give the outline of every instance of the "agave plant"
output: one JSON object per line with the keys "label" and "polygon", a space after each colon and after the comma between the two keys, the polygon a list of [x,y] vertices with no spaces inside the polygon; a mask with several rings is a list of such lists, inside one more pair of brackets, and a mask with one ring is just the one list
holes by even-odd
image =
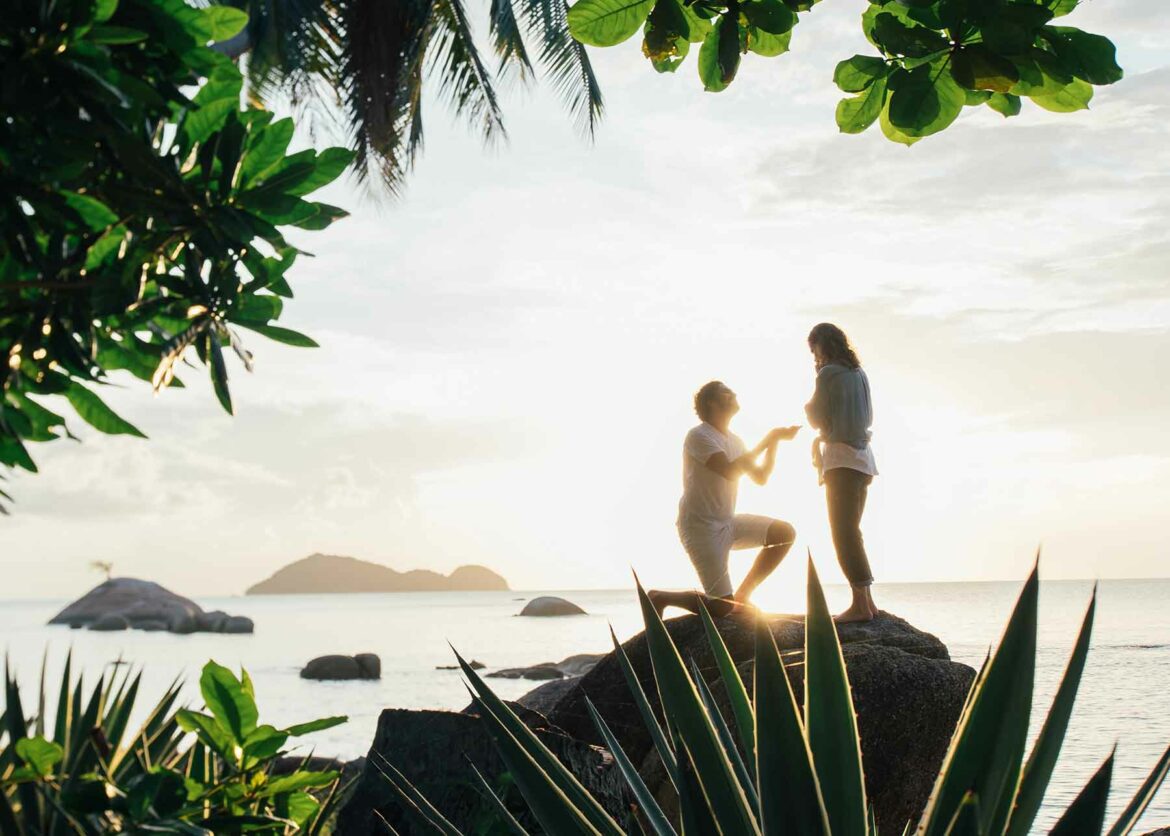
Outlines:
{"label": "agave plant", "polygon": [[5,665],[5,707],[0,717],[0,835],[15,836],[125,832],[158,832],[188,834],[254,832],[270,834],[323,834],[341,796],[338,772],[308,770],[305,763],[287,775],[272,773],[288,739],[343,723],[346,717],[331,717],[282,729],[259,724],[252,682],[244,670],[239,677],[211,660],[203,667],[200,686],[207,713],[176,707],[182,685],[176,679],[152,708],[138,731],[129,735],[129,721],[137,703],[142,674],[119,664],[87,690],[81,676],[73,680],[71,655],[66,658],[54,714],[48,714],[44,667],[34,714],[26,715],[18,683]]}
{"label": "agave plant", "polygon": [[[722,834],[726,836],[773,836],[777,834],[875,836],[877,828],[871,806],[867,803],[862,759],[848,676],[835,627],[811,559],[809,563],[803,710],[798,703],[767,622],[760,618],[756,631],[752,693],[748,692],[710,615],[700,613],[731,707],[729,719],[722,716],[704,679],[688,667],[641,586],[637,585],[664,723],[659,722],[620,643],[614,638],[615,651],[639,711],[680,800],[677,826],[660,805],[594,705],[587,703],[594,721],[638,805],[638,829],[660,836]],[[1096,600],[1095,589],[1061,684],[1029,755],[1025,758],[1035,667],[1039,573],[1034,569],[1024,586],[1000,642],[973,683],[925,811],[916,826],[919,836],[1022,836],[1032,832],[1066,732],[1089,647]],[[544,833],[618,836],[626,832],[457,653],[477,706],[507,768]],[[1054,836],[1102,834],[1113,766],[1111,754],[1050,831]],[[387,763],[381,770],[422,830],[455,836],[460,832],[400,772]],[[1107,833],[1122,836],[1131,830],[1170,770],[1169,748]],[[511,833],[527,833],[482,775],[481,788]]]}

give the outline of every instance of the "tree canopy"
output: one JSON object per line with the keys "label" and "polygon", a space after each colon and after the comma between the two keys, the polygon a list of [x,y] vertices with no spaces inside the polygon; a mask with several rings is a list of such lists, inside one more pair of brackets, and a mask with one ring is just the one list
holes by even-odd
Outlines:
{"label": "tree canopy", "polygon": [[72,436],[60,407],[66,404],[83,420],[104,433],[143,435],[134,425],[114,412],[95,390],[119,369],[150,383],[156,391],[182,385],[176,374],[185,363],[206,368],[219,403],[233,411],[225,353],[235,353],[247,368],[252,364],[240,328],[292,345],[313,346],[311,339],[275,323],[291,290],[284,276],[300,252],[281,235],[281,225],[320,230],[346,213],[305,197],[343,173],[354,155],[343,148],[288,153],[294,124],[257,107],[240,107],[242,76],[232,60],[208,46],[236,34],[246,22],[246,14],[228,7],[195,8],[180,0],[15,0],[0,18],[0,114],[0,428],[0,465],[36,471],[27,444]]}
{"label": "tree canopy", "polygon": [[[1111,84],[1122,78],[1113,43],[1104,37],[1051,22],[1074,11],[1080,0],[872,0],[861,16],[861,28],[878,54],[850,56],[837,65],[833,80],[848,96],[837,105],[836,120],[841,132],[858,134],[877,122],[888,139],[910,145],[951,125],[966,106],[987,106],[1006,117],[1018,115],[1024,97],[1046,110],[1063,113],[1087,108],[1095,86]],[[608,48],[643,32],[642,50],[657,72],[676,72],[694,44],[699,44],[696,67],[705,91],[721,92],[733,82],[745,53],[773,57],[788,51],[796,24],[820,0],[579,0],[568,11],[570,33],[583,43]]]}

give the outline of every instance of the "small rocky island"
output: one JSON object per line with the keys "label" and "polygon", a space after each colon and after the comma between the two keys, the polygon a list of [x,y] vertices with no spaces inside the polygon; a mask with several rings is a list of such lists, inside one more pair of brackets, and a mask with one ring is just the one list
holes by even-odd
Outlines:
{"label": "small rocky island", "polygon": [[246,589],[246,595],[388,592],[459,591],[507,591],[509,587],[505,579],[486,567],[475,565],[460,566],[448,576],[425,570],[397,571],[387,566],[344,556],[325,555],[317,553],[281,568],[269,578]]}
{"label": "small rocky island", "polygon": [[48,624],[64,624],[74,628],[85,628],[95,631],[118,631],[130,629],[188,634],[198,632],[233,633],[253,633],[254,627],[251,618],[230,615],[221,611],[205,611],[196,603],[153,582],[132,578],[113,578],[104,582],[65,608],[50,620]]}

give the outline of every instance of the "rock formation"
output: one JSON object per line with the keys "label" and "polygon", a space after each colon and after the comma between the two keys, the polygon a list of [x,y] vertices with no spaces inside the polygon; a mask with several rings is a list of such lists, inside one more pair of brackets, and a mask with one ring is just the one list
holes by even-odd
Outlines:
{"label": "rock formation", "polygon": [[606,654],[575,654],[558,663],[549,662],[520,668],[506,668],[487,674],[488,677],[513,679],[554,680],[579,677],[590,670]]}
{"label": "rock formation", "polygon": [[448,576],[425,570],[398,572],[386,566],[349,557],[314,554],[280,569],[267,579],[247,588],[246,595],[430,591],[488,591],[509,590],[506,580],[485,567],[472,565],[459,567]]}
{"label": "rock formation", "polygon": [[[901,832],[906,821],[917,817],[927,800],[974,675],[972,668],[950,660],[945,644],[892,615],[883,614],[870,623],[841,625],[839,631],[857,713],[869,799],[875,808],[880,831]],[[577,739],[598,743],[598,734],[584,703],[588,695],[646,778],[664,780],[651,743],[615,655],[609,654],[555,702],[545,694],[539,703],[547,712],[550,721]],[[668,620],[666,624],[684,659],[693,659],[729,718],[727,699],[700,620],[693,615]],[[777,616],[771,626],[798,700],[803,700],[804,617]],[[751,617],[730,617],[716,623],[750,691],[754,637]],[[644,633],[623,644],[654,707],[659,708],[652,668]],[[666,805],[672,804],[668,793],[658,793]],[[536,705],[536,701],[521,699],[520,704]]]}
{"label": "rock formation", "polygon": [[131,578],[114,578],[104,582],[65,608],[50,620],[49,624],[65,624],[73,628],[85,627],[97,631],[114,631],[130,629],[149,631],[166,631],[182,634],[197,632],[252,633],[254,628],[252,620],[242,616],[230,616],[222,612],[207,613],[196,603],[172,592],[154,582]]}
{"label": "rock formation", "polygon": [[[381,835],[388,832],[378,813],[402,836],[427,832],[405,813],[391,786],[377,769],[383,757],[401,771],[462,833],[474,833],[481,820],[494,812],[478,788],[472,764],[504,795],[505,802],[522,824],[534,830],[535,822],[515,787],[504,790],[498,779],[506,770],[479,716],[452,712],[387,709],[380,716],[377,732],[364,769],[351,798],[338,814],[337,832],[352,836]],[[522,712],[522,719],[615,817],[622,822],[630,799],[619,771],[607,751],[561,734],[534,712]]]}
{"label": "rock formation", "polygon": [[585,610],[568,600],[554,596],[541,596],[531,600],[524,606],[519,614],[521,616],[549,617],[586,614]]}
{"label": "rock formation", "polygon": [[380,658],[374,653],[361,653],[353,656],[339,655],[328,655],[315,658],[306,664],[300,673],[300,678],[316,680],[376,680],[381,678],[381,667]]}

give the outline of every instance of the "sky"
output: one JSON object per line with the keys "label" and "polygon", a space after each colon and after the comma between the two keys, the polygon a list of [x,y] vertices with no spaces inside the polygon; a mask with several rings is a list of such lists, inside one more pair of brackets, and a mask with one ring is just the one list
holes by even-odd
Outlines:
{"label": "sky", "polygon": [[[1089,112],[1055,116],[1028,104],[1016,120],[969,108],[955,125],[907,150],[873,130],[856,137],[836,132],[835,62],[870,49],[859,31],[859,3],[825,0],[797,26],[790,54],[770,60],[749,55],[726,93],[703,93],[691,57],[676,75],[655,75],[634,43],[591,53],[606,97],[606,116],[593,142],[582,139],[554,94],[537,86],[504,95],[509,140],[488,149],[437,102],[428,106],[426,150],[401,199],[382,199],[350,180],[320,195],[353,213],[326,231],[293,236],[316,257],[299,261],[289,277],[296,294],[280,323],[312,334],[320,349],[291,349],[249,334],[257,370],[231,369],[237,416],[222,413],[205,377],[187,370],[188,388],[160,395],[123,378],[103,396],[151,438],[83,436],[33,449],[42,472],[13,479],[14,515],[0,522],[3,597],[76,597],[99,580],[89,561],[111,560],[116,574],[148,578],[189,595],[235,594],[292,561],[318,551],[442,573],[469,562],[490,566],[519,590],[628,587],[633,569],[650,586],[692,586],[694,575],[674,532],[684,434],[694,423],[691,394],[708,379],[722,379],[738,392],[742,408],[732,427],[752,445],[772,426],[801,422],[814,375],[804,336],[820,320],[839,323],[856,344],[874,388],[877,467],[864,527],[877,582],[1019,579],[1042,545],[1044,578],[1166,577],[1165,511],[1170,493],[1170,381],[1163,366],[1170,344],[1170,5],[1160,0],[1087,0],[1066,22],[1113,38],[1127,77],[1098,91]],[[770,484],[741,486],[739,509],[790,520],[799,531],[795,552],[760,592],[761,601],[803,583],[803,554],[810,550],[826,582],[839,582],[806,430],[782,449]],[[751,552],[733,555],[733,578],[747,570]]]}

